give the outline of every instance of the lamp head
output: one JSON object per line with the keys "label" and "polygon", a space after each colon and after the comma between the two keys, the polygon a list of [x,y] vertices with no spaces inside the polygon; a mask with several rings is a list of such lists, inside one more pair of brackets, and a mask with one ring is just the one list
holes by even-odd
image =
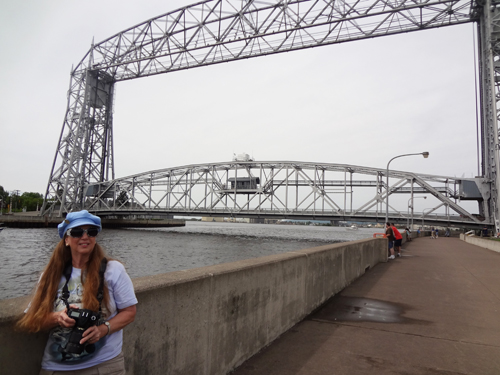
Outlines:
{"label": "lamp head", "polygon": [[423,152],[422,154],[424,158],[428,158],[429,156],[429,152]]}

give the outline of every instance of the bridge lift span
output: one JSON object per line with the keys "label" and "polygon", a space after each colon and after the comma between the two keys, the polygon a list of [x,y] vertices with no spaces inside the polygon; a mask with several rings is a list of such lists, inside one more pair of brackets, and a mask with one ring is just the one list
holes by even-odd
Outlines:
{"label": "bridge lift span", "polygon": [[[42,214],[62,216],[68,212],[85,208],[109,215],[140,210],[144,213],[160,211],[172,214],[203,210],[226,210],[234,215],[251,215],[250,210],[263,210],[267,201],[269,214],[295,211],[297,217],[315,212],[320,201],[325,208],[322,215],[353,217],[363,212],[366,217],[380,213],[377,207],[389,194],[408,193],[413,203],[414,193],[424,192],[440,202],[433,211],[445,206],[445,221],[450,221],[452,216],[463,224],[495,226],[499,230],[499,206],[498,109],[500,73],[496,65],[500,59],[500,3],[490,0],[481,1],[455,0],[404,1],[397,0],[337,1],[289,0],[273,1],[207,0],[159,16],[123,31],[91,47],[89,51],[71,73],[68,104],[45,196]],[[383,177],[387,171],[345,165],[285,162],[211,164],[162,170],[115,180],[113,152],[113,111],[114,85],[121,81],[254,57],[357,40],[461,24],[474,22],[478,24],[481,95],[482,176],[475,179],[457,179],[446,177],[416,175],[403,172],[390,171],[389,177],[398,181],[384,192]],[[333,199],[330,192],[341,187],[347,192],[357,184],[368,184],[376,189],[376,193],[355,209]],[[350,174],[359,173],[378,177],[371,181],[321,180],[321,173],[335,170]],[[471,215],[459,203],[468,198],[479,203],[479,215]],[[246,192],[247,202],[240,202],[245,194],[237,188],[231,188],[230,177],[236,187],[245,178],[255,185]],[[296,192],[294,206],[288,204],[292,189],[312,188],[306,199]],[[153,192],[153,186],[171,186],[160,200]],[[226,171],[228,185],[212,173]],[[181,184],[185,185],[182,199],[173,193]],[[398,218],[401,214],[391,206],[390,218]],[[269,179],[278,169],[285,177]],[[207,193],[193,192],[195,187],[203,186]],[[244,177],[236,176],[241,169],[248,171]],[[284,187],[285,199],[276,193]],[[169,178],[177,179],[174,186]]]}
{"label": "bridge lift span", "polygon": [[[435,208],[426,213],[425,222],[433,225],[478,227],[484,224],[484,219],[468,213],[458,202],[481,199],[481,193],[476,187],[482,182],[477,179],[459,180],[455,178],[416,174],[392,170],[392,183],[388,190],[385,181],[385,170],[348,165],[298,162],[247,162],[233,161],[226,163],[196,165],[152,171],[87,186],[86,208],[106,216],[154,215],[209,216],[288,219],[370,221],[383,223],[385,216],[385,201],[387,195],[404,195],[405,208],[409,196],[408,204],[412,203],[408,210],[399,211],[392,207],[392,220],[403,223],[423,219],[422,214],[413,212],[413,200],[419,197],[428,197],[434,201]],[[434,212],[444,206],[443,214]],[[398,197],[394,196],[391,201],[397,202]]]}

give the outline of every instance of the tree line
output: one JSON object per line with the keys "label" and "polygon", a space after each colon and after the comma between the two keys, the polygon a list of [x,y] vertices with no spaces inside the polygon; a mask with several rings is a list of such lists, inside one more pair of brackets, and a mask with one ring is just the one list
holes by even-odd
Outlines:
{"label": "tree line", "polygon": [[33,192],[25,192],[21,194],[19,190],[15,190],[10,192],[6,191],[0,184],[0,207],[3,213],[28,211],[35,211],[40,209],[43,202],[43,198],[42,194]]}

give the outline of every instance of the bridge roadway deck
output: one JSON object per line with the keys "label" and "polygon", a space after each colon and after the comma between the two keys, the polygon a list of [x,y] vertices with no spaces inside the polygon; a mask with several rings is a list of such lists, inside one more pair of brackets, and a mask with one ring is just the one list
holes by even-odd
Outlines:
{"label": "bridge roadway deck", "polygon": [[500,254],[464,242],[456,238],[440,238],[436,240],[427,237],[417,239],[406,244],[402,258],[378,265],[329,301],[324,306],[288,331],[269,346],[237,368],[231,375],[265,375],[400,374],[410,375],[417,374],[500,374]]}

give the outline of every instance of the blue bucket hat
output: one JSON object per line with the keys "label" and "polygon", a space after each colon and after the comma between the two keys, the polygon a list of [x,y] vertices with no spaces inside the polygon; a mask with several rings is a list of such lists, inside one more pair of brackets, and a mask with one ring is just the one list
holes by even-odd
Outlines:
{"label": "blue bucket hat", "polygon": [[85,210],[81,211],[68,213],[65,220],[58,225],[58,229],[59,237],[62,239],[67,230],[72,228],[81,226],[86,225],[91,225],[99,228],[99,233],[102,228],[101,223],[101,219],[97,216],[91,214]]}

